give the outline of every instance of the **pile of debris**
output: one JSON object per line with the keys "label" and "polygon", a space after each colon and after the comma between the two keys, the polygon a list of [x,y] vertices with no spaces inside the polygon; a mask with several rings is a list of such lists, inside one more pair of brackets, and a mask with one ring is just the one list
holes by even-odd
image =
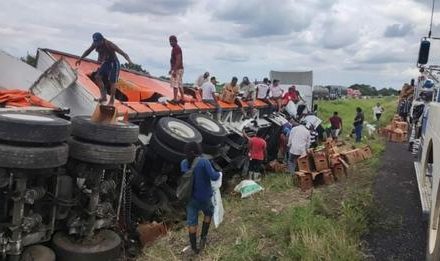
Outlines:
{"label": "pile of debris", "polygon": [[396,115],[395,115],[391,123],[384,128],[381,128],[378,133],[387,139],[392,142],[403,143],[407,142],[408,138],[408,123],[402,120],[400,116]]}
{"label": "pile of debris", "polygon": [[337,143],[330,139],[325,142],[325,144],[323,148],[309,150],[306,155],[298,159],[298,170],[295,175],[297,179],[299,187],[304,191],[310,189],[314,186],[323,184],[328,185],[340,180],[347,178],[347,170],[350,165],[372,157],[373,156],[371,148],[367,145],[360,148],[347,150],[342,147],[345,144],[341,142]]}

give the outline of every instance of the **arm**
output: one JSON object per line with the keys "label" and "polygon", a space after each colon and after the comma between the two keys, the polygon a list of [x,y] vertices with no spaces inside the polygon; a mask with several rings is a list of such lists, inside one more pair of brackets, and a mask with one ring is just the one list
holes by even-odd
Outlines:
{"label": "arm", "polygon": [[219,172],[215,171],[211,164],[208,160],[204,159],[204,165],[205,173],[209,176],[210,180],[211,180],[215,181],[219,179],[220,175]]}
{"label": "arm", "polygon": [[242,133],[244,138],[248,140],[249,140],[249,137],[246,133],[244,129],[243,128]]}
{"label": "arm", "polygon": [[218,104],[218,102],[214,91],[211,92],[213,100],[216,104]]}
{"label": "arm", "polygon": [[180,169],[182,173],[183,174],[187,172],[189,170],[188,161],[189,160],[186,159],[182,160],[180,165]]}
{"label": "arm", "polygon": [[123,56],[126,60],[127,61],[131,64],[132,64],[132,62],[128,55],[123,51],[116,45],[114,43],[110,43],[111,49],[112,47],[115,51],[116,52]]}
{"label": "arm", "polygon": [[81,60],[88,56],[95,48],[96,47],[92,44],[82,55],[79,60],[77,60],[75,64],[77,65],[75,66],[79,66],[81,62]]}
{"label": "arm", "polygon": [[292,144],[292,139],[293,135],[292,134],[293,128],[292,128],[289,133],[288,141],[287,146],[288,147],[290,147]]}

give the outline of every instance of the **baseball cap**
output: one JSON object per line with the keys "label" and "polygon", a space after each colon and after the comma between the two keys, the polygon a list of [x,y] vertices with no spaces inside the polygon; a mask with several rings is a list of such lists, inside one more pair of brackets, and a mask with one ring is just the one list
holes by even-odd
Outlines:
{"label": "baseball cap", "polygon": [[212,82],[213,80],[217,83],[219,82],[216,81],[216,77],[212,76],[210,79]]}
{"label": "baseball cap", "polygon": [[98,32],[97,32],[93,34],[92,38],[94,43],[98,43],[102,41],[104,38],[102,34]]}

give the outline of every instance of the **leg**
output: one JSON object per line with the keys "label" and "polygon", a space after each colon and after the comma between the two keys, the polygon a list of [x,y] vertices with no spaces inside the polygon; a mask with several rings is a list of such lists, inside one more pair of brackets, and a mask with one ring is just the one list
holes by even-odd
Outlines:
{"label": "leg", "polygon": [[179,69],[176,73],[176,84],[180,92],[181,98],[182,103],[184,101],[184,97],[183,82],[183,69]]}
{"label": "leg", "polygon": [[101,97],[98,99],[95,100],[99,102],[100,103],[105,102],[107,98],[106,97],[105,87],[103,82],[102,80],[102,76],[98,70],[98,72],[95,76],[95,81],[97,84],[99,88]]}
{"label": "leg", "polygon": [[188,203],[187,208],[187,221],[189,238],[191,246],[191,250],[192,249],[194,253],[198,253],[199,251],[197,247],[197,235],[198,219],[198,215],[199,209],[195,200],[192,200]]}
{"label": "leg", "polygon": [[116,85],[118,81],[120,68],[120,65],[118,60],[117,60],[110,62],[110,71],[109,75],[110,89],[110,99],[108,105],[113,105],[115,100],[116,89]]}
{"label": "leg", "polygon": [[111,83],[110,87],[111,85],[111,88],[110,99],[108,103],[108,105],[111,105],[111,107],[114,103],[115,99],[116,87],[116,83]]}
{"label": "leg", "polygon": [[214,211],[214,207],[211,200],[210,199],[207,203],[206,201],[206,205],[203,210],[204,216],[204,220],[202,226],[201,236],[200,241],[200,250],[202,251],[205,247],[207,240],[207,236],[211,222]]}
{"label": "leg", "polygon": [[174,77],[172,72],[170,79],[170,87],[173,88],[173,101],[177,101],[178,89],[177,77],[177,73],[174,73]]}
{"label": "leg", "polygon": [[277,98],[276,100],[277,106],[277,111],[280,112],[281,112],[282,104],[282,99],[281,98]]}
{"label": "leg", "polygon": [[178,88],[173,87],[173,93],[174,97],[173,100],[176,101],[177,101],[178,89]]}
{"label": "leg", "polygon": [[179,87],[180,94],[181,98],[181,101],[184,101],[184,92],[183,87]]}
{"label": "leg", "polygon": [[289,153],[288,164],[288,168],[291,175],[295,175],[296,165],[297,155],[296,155]]}
{"label": "leg", "polygon": [[359,125],[355,127],[355,132],[356,140],[354,141],[359,142],[361,141],[361,137],[362,125]]}

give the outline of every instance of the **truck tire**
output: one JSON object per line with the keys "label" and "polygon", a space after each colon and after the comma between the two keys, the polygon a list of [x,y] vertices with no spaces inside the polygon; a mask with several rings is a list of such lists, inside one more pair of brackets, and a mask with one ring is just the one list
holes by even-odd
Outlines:
{"label": "truck tire", "polygon": [[122,241],[118,234],[110,230],[100,230],[90,239],[85,240],[83,239],[76,240],[73,236],[69,236],[63,232],[59,232],[55,234],[52,241],[56,255],[58,261],[114,261],[120,259]]}
{"label": "truck tire", "polygon": [[152,151],[156,152],[157,154],[165,160],[172,163],[179,163],[184,159],[186,158],[186,155],[182,152],[175,150],[162,142],[156,135],[152,135],[152,137],[150,141],[150,145],[152,149]]}
{"label": "truck tire", "polygon": [[138,215],[144,219],[149,219],[159,210],[163,208],[168,205],[168,199],[165,193],[155,186],[149,189],[147,197],[142,197],[142,195],[138,195],[134,192],[132,192],[132,202],[135,209],[135,214]]}
{"label": "truck tire", "polygon": [[181,120],[175,118],[169,117],[162,117],[158,122],[155,129],[155,133],[162,142],[175,149],[179,149],[182,151],[185,144],[191,142],[202,143],[202,136],[199,131],[189,124]]}
{"label": "truck tire", "polygon": [[125,164],[134,162],[135,158],[135,151],[136,149],[134,145],[113,145],[99,144],[89,143],[74,138],[70,138],[68,142],[69,145],[70,157],[84,162],[99,164]]}
{"label": "truck tire", "polygon": [[34,169],[39,169],[52,168],[59,167],[66,164],[68,157],[68,152],[69,150],[67,144],[63,143],[55,146],[44,147],[17,146],[2,144],[0,144],[0,167],[7,168]]}
{"label": "truck tire", "polygon": [[49,248],[45,246],[41,245],[35,245],[25,248],[25,249],[21,256],[20,261],[54,261],[56,260],[55,253]]}
{"label": "truck tire", "polygon": [[225,139],[227,132],[225,128],[217,121],[204,114],[193,113],[190,114],[188,119],[191,124],[200,132],[203,138],[203,143],[213,145],[222,144]]}
{"label": "truck tire", "polygon": [[100,143],[109,144],[129,144],[134,143],[137,141],[139,133],[139,128],[137,125],[130,123],[124,123],[120,122],[113,124],[96,123],[91,121],[89,116],[77,116],[72,119],[72,135],[80,138],[86,140]]}
{"label": "truck tire", "polygon": [[203,143],[202,145],[202,149],[203,153],[208,154],[213,156],[217,156],[221,153],[222,145],[223,144],[212,145]]}
{"label": "truck tire", "polygon": [[8,113],[0,113],[0,140],[12,142],[25,143],[45,144],[60,143],[66,141],[70,135],[71,127],[70,122],[57,117],[17,113]]}

